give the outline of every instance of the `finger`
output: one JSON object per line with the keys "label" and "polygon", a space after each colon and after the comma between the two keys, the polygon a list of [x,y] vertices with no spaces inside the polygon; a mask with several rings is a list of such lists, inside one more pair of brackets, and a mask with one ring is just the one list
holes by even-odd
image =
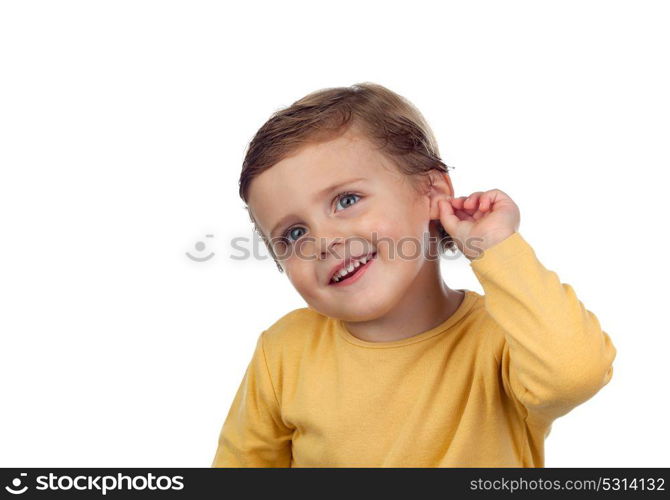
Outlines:
{"label": "finger", "polygon": [[488,208],[494,208],[497,203],[505,199],[510,197],[505,193],[498,189],[493,189],[486,192],[485,196],[487,200]]}
{"label": "finger", "polygon": [[459,197],[451,198],[447,201],[453,206],[454,209],[462,209],[463,207],[463,201],[464,203],[466,197],[463,196]]}
{"label": "finger", "polygon": [[488,192],[483,194],[480,200],[479,209],[482,212],[486,212],[490,209],[491,205],[491,196],[490,192]]}
{"label": "finger", "polygon": [[474,214],[479,205],[480,198],[485,193],[481,191],[478,191],[473,193],[467,197],[464,203],[464,209]]}
{"label": "finger", "polygon": [[496,189],[492,189],[481,194],[479,199],[479,203],[478,210],[484,213],[490,210],[494,206],[495,202],[501,198],[500,191]]}
{"label": "finger", "polygon": [[468,213],[462,210],[455,210],[455,214],[459,219],[461,221],[475,221],[475,219]]}
{"label": "finger", "polygon": [[459,223],[461,222],[459,218],[455,213],[451,203],[453,199],[447,200],[438,200],[438,207],[440,211],[440,220],[445,230],[450,234],[455,234],[458,232],[456,230]]}
{"label": "finger", "polygon": [[477,209],[474,214],[472,214],[473,219],[477,221],[486,216],[486,213],[480,209]]}

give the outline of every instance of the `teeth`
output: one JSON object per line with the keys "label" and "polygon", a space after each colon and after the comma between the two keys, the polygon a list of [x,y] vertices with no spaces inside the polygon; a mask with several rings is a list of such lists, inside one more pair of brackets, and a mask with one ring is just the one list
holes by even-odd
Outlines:
{"label": "teeth", "polygon": [[352,272],[356,268],[360,267],[360,266],[365,264],[367,261],[372,259],[372,255],[368,256],[365,256],[360,259],[355,261],[345,268],[342,269],[336,273],[333,277],[332,281],[337,282],[344,276]]}

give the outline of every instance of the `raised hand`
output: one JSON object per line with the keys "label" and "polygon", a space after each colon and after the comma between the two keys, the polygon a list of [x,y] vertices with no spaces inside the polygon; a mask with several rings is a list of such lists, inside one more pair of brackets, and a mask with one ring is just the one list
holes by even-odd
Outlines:
{"label": "raised hand", "polygon": [[484,192],[480,191],[456,198],[447,197],[437,202],[440,209],[440,219],[444,228],[454,240],[459,249],[468,259],[473,260],[478,257],[487,249],[504,240],[519,229],[520,219],[520,212],[518,207],[508,195],[499,189],[494,189]]}

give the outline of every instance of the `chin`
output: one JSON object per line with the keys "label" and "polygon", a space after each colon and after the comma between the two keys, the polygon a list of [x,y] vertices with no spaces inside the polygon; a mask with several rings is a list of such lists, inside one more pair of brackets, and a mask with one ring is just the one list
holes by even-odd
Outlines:
{"label": "chin", "polygon": [[323,306],[323,314],[340,320],[351,322],[361,322],[375,320],[387,314],[396,305],[396,300],[389,294],[369,294],[371,296],[361,297],[354,303],[343,304],[339,303],[335,304],[331,303]]}
{"label": "chin", "polygon": [[375,320],[386,315],[403,300],[412,282],[416,277],[418,270],[412,267],[404,266],[393,266],[391,272],[385,273],[373,273],[369,277],[373,279],[360,288],[353,284],[351,290],[351,301],[345,289],[334,294],[329,290],[306,290],[301,295],[311,308],[327,316],[349,322],[359,322]]}

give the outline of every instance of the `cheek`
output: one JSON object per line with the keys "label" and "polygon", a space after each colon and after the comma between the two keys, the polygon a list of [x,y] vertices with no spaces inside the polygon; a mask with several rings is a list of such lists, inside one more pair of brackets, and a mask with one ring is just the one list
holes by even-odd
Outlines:
{"label": "cheek", "polygon": [[314,282],[315,278],[314,273],[314,265],[313,261],[308,261],[295,256],[285,261],[285,271],[289,280],[296,290],[303,294],[308,292],[310,288],[314,286]]}
{"label": "cheek", "polygon": [[382,260],[387,260],[386,258],[392,251],[393,242],[397,239],[397,229],[390,218],[384,217],[374,217],[370,216],[361,221],[361,223],[357,229],[360,237],[368,241],[371,246],[377,250]]}
{"label": "cheek", "polygon": [[400,210],[395,210],[372,215],[361,222],[360,230],[361,236],[369,239],[383,253],[390,257],[402,255],[408,258],[416,257],[421,253],[421,249],[424,245],[423,238],[423,231],[427,231],[429,221],[423,218],[420,213],[411,213]]}
{"label": "cheek", "polygon": [[357,229],[360,235],[367,239],[372,239],[375,234],[379,237],[395,235],[398,230],[398,217],[401,215],[393,211],[385,210],[383,205],[361,217],[357,226]]}

